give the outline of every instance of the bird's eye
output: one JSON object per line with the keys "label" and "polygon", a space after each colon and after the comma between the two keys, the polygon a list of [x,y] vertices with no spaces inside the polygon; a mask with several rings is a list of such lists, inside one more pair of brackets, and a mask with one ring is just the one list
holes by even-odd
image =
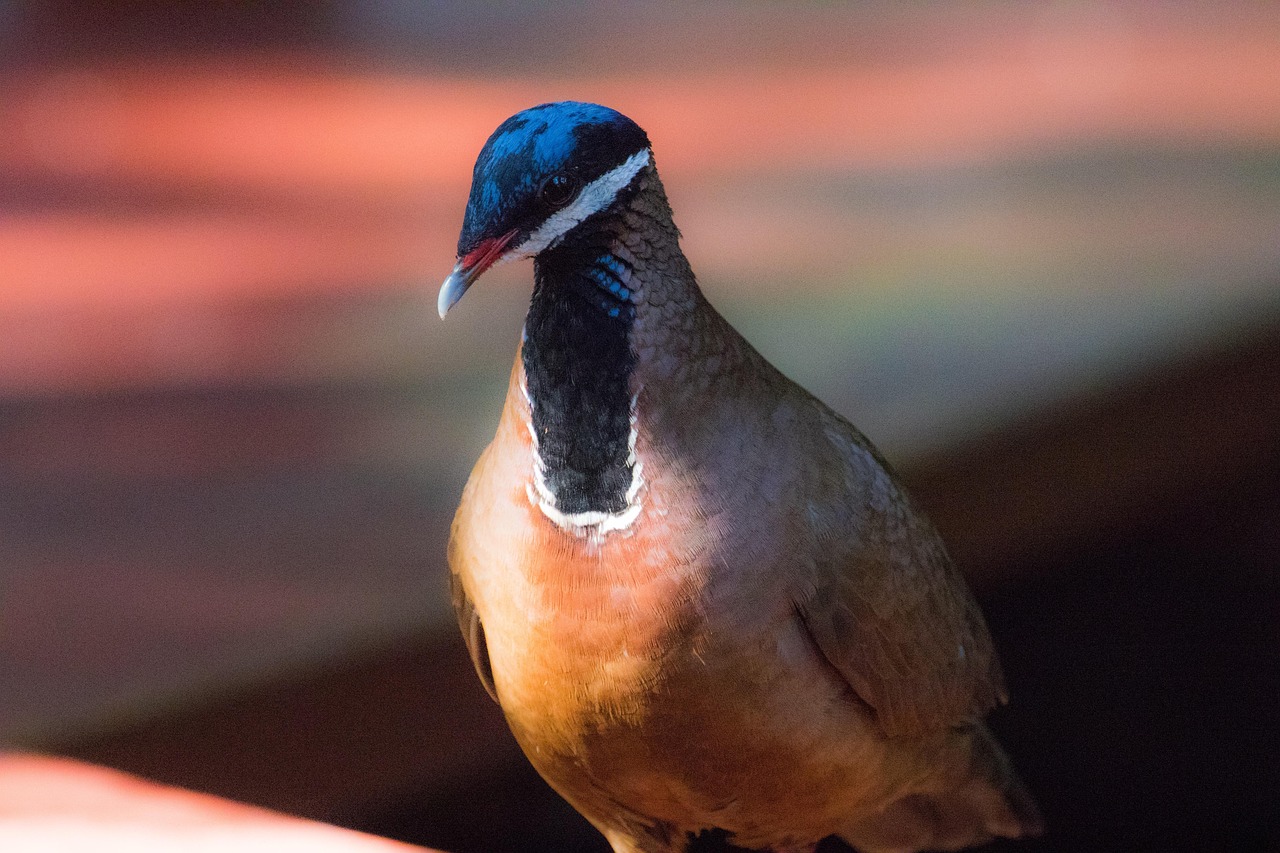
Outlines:
{"label": "bird's eye", "polygon": [[571,176],[563,174],[556,174],[547,179],[543,184],[540,191],[540,198],[542,202],[553,208],[559,208],[564,206],[572,200],[578,191],[578,181]]}

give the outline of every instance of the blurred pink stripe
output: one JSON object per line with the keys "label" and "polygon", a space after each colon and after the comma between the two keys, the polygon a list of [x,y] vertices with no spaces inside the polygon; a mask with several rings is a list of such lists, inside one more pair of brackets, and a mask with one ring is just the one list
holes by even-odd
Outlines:
{"label": "blurred pink stripe", "polygon": [[74,853],[91,850],[101,853],[185,850],[194,853],[235,850],[246,853],[431,853],[421,848],[270,812],[204,794],[159,785],[116,771],[70,760],[0,753],[0,848],[9,853]]}
{"label": "blurred pink stripe", "polygon": [[299,71],[266,65],[123,67],[53,72],[12,81],[0,108],[0,125],[13,130],[0,136],[0,169],[11,173],[116,178],[362,196],[382,200],[412,200],[424,193],[464,191],[477,148],[501,118],[534,102],[567,97],[608,102],[649,127],[668,173],[737,171],[800,163],[809,169],[915,167],[985,158],[1050,142],[1154,136],[1192,142],[1280,139],[1280,33],[1264,31],[1252,34],[1116,33],[1109,38],[1081,39],[1068,34],[985,45],[983,51],[885,67],[747,68],[736,72],[608,78],[437,79]]}

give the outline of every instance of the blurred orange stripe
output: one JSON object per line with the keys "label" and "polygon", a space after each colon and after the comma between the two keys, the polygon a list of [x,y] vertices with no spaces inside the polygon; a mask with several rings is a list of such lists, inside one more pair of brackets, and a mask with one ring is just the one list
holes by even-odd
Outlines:
{"label": "blurred orange stripe", "polygon": [[320,853],[432,853],[425,849],[268,811],[196,792],[164,786],[106,768],[63,759],[15,754],[0,754],[0,847],[8,853],[44,853],[90,850],[109,853],[185,850],[189,853],[211,853],[233,849],[245,853],[258,853],[305,850]]}
{"label": "blurred orange stripe", "polygon": [[148,306],[178,298],[195,301],[244,298],[267,293],[279,295],[354,289],[444,275],[452,262],[453,241],[441,227],[426,229],[413,218],[351,217],[344,220],[301,221],[211,212],[190,214],[101,216],[82,213],[23,214],[0,219],[0,275],[6,279],[0,289],[0,308]]}
{"label": "blurred orange stripe", "polygon": [[477,148],[501,118],[534,102],[567,97],[603,101],[628,112],[651,132],[666,172],[695,173],[788,168],[867,168],[921,166],[975,159],[1050,142],[1137,135],[1200,143],[1226,139],[1280,141],[1280,34],[1264,31],[1252,34],[1122,33],[1094,41],[1067,34],[1009,41],[997,49],[887,67],[749,68],[741,72],[560,79],[428,79],[370,74],[288,70],[268,65],[124,67],[53,72],[12,81],[0,108],[0,169],[15,174],[124,177],[148,181],[236,184],[261,190],[297,190],[403,199],[431,192],[463,192]]}

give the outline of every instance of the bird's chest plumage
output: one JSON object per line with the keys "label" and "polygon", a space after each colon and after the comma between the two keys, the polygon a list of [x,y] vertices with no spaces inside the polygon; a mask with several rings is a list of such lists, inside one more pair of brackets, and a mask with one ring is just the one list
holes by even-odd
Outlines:
{"label": "bird's chest plumage", "polygon": [[[769,587],[786,583],[785,554],[786,531],[771,528],[757,490],[738,480],[738,502],[724,499],[729,471],[717,455],[671,457],[647,438],[642,397],[636,456],[645,474],[638,515],[627,529],[598,535],[566,531],[536,505],[532,438],[525,420],[528,402],[518,390],[509,397],[501,429],[475,471],[455,530],[454,555],[484,625],[497,693],[514,732],[532,761],[561,792],[576,802],[601,797],[691,827],[734,805],[767,821],[769,810],[744,794],[775,804],[786,803],[802,772],[819,778],[824,770],[799,765],[794,757],[815,740],[821,703],[840,699],[796,624],[786,589]],[[724,458],[738,457],[736,443]]]}
{"label": "bird's chest plumage", "polygon": [[[563,518],[547,508],[539,490],[535,443],[527,428],[521,399],[510,399],[503,426],[474,473],[467,490],[475,494],[455,524],[453,552],[462,565],[455,565],[484,623],[496,683],[504,708],[514,723],[564,741],[556,749],[573,749],[579,730],[599,724],[592,720],[639,718],[669,669],[670,658],[688,647],[696,625],[710,543],[707,529],[693,530],[666,512],[672,491],[658,465],[647,465],[650,475],[636,498],[641,512],[624,530],[565,529]],[[647,461],[647,450],[638,448],[639,461]]]}

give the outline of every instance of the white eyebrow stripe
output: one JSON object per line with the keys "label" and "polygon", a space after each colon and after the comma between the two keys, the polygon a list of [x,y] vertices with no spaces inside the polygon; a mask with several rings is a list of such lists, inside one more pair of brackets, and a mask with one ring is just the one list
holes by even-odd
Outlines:
{"label": "white eyebrow stripe", "polygon": [[506,257],[533,257],[557,243],[568,231],[590,216],[602,210],[612,203],[620,191],[629,185],[639,171],[650,162],[651,154],[649,149],[643,149],[630,157],[622,164],[588,184],[568,206],[551,215],[519,245],[508,251]]}

